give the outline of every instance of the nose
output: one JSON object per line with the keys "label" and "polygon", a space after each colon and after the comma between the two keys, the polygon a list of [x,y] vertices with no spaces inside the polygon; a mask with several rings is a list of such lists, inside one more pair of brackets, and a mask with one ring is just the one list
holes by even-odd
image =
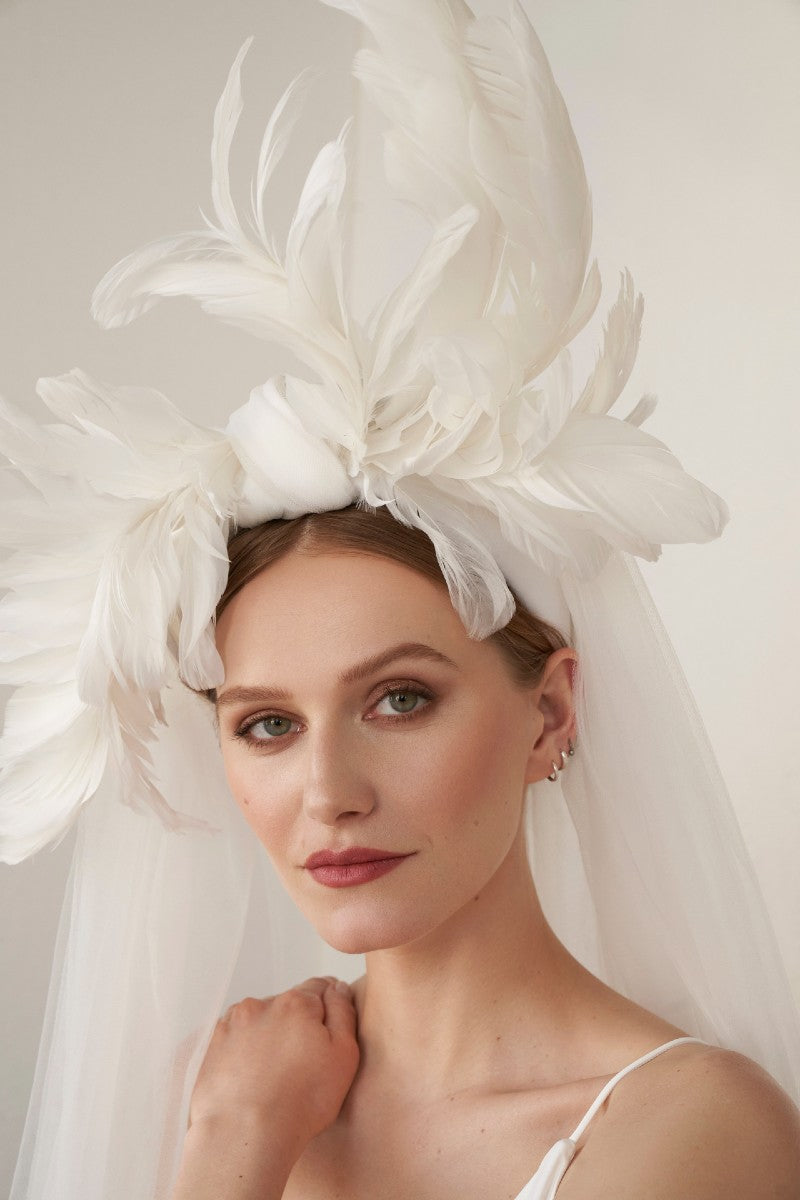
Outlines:
{"label": "nose", "polygon": [[328,730],[309,735],[307,768],[303,791],[303,807],[308,816],[329,826],[348,816],[366,815],[373,810],[376,800],[374,785],[370,778],[367,747],[356,747],[354,738],[346,739],[340,731]]}

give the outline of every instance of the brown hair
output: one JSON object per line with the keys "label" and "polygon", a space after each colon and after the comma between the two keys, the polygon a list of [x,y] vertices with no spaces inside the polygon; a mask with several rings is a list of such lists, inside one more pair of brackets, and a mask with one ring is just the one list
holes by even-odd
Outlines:
{"label": "brown hair", "polygon": [[[228,543],[230,567],[227,585],[217,607],[217,619],[235,595],[262,570],[292,550],[312,554],[334,549],[381,556],[400,562],[446,588],[433,545],[425,533],[398,521],[383,509],[365,509],[354,505],[343,509],[304,515],[299,518],[274,520],[236,533]],[[531,614],[515,597],[517,607],[509,623],[491,637],[506,658],[514,680],[522,687],[535,686],[540,680],[546,661],[552,653],[568,644],[558,629]]]}

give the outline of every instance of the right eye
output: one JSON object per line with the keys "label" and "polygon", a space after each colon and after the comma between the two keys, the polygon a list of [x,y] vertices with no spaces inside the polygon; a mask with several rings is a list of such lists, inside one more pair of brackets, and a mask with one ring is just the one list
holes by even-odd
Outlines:
{"label": "right eye", "polygon": [[247,722],[236,731],[237,737],[255,742],[264,742],[277,740],[291,732],[294,723],[290,718],[276,714],[272,714],[265,716],[261,716]]}

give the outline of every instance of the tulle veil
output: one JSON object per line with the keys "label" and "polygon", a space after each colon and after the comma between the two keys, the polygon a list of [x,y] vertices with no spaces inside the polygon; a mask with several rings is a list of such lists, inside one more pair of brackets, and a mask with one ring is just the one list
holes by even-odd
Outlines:
{"label": "tulle veil", "polygon": [[[309,974],[331,972],[354,979],[363,965],[326,947],[291,904],[227,793],[210,707],[174,677],[164,694],[166,720],[152,749],[159,790],[175,810],[198,818],[198,827],[174,832],[151,811],[133,811],[119,800],[120,782],[108,774],[93,801],[83,807],[58,935],[51,985],[31,1103],[11,1200],[167,1200],[178,1163],[192,1085],[214,1023],[226,1004],[244,994],[270,994]],[[578,751],[556,782],[532,785],[527,806],[530,859],[545,913],[563,942],[590,970],[632,999],[704,1040],[744,1052],[763,1065],[800,1103],[800,1022],[768,916],[716,759],[679,662],[633,555],[618,549],[591,580],[565,570],[555,582],[508,540],[499,526],[485,519],[482,536],[506,579],[529,608],[557,624],[580,655],[577,688]]]}
{"label": "tulle veil", "polygon": [[[220,1010],[243,994],[271,994],[312,973],[361,974],[361,961],[327,948],[288,901],[265,856],[227,795],[209,709],[177,683],[169,697],[169,737],[157,750],[158,773],[170,798],[219,829],[172,834],[154,816],[135,813],[105,793],[82,813],[58,940],[40,1057],[12,1200],[139,1200],[147,1195],[167,1200],[177,1167],[193,1080]],[[705,730],[642,575],[632,558],[613,559],[592,586],[568,581],[563,592],[571,617],[570,638],[580,656],[577,715],[579,750],[556,782],[531,785],[527,815],[533,873],[546,915],[568,949],[610,985],[701,1039],[743,1052],[763,1065],[797,1101],[800,1097],[800,1031],[794,1004],[764,903]],[[508,576],[525,601],[525,562]],[[506,570],[515,555],[506,547]]]}

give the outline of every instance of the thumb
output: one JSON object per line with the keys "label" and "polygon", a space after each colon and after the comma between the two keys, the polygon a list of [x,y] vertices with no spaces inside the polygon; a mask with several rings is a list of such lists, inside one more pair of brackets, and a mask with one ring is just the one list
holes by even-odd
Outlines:
{"label": "thumb", "polygon": [[344,981],[337,981],[329,984],[324,993],[323,998],[325,1010],[325,1024],[334,1039],[342,1037],[355,1038],[357,1017],[351,989]]}

